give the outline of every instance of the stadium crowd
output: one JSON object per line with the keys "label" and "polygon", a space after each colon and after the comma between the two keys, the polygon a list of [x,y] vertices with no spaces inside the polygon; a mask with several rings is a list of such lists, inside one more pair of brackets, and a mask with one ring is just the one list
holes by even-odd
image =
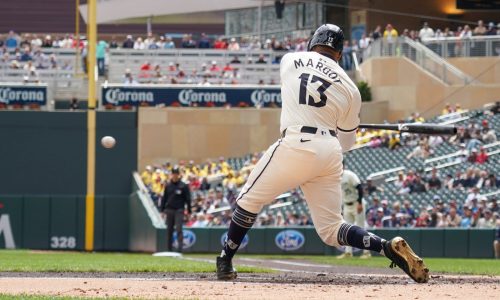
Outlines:
{"label": "stadium crowd", "polygon": [[[128,35],[121,41],[114,37],[107,41],[101,39],[97,44],[97,62],[100,76],[105,74],[107,50],[120,48],[125,49],[145,50],[168,49],[215,49],[233,51],[271,50],[276,51],[305,51],[307,46],[307,37],[294,38],[287,36],[281,40],[273,36],[263,40],[252,37],[230,38],[209,36],[205,33],[197,34],[184,34],[181,39],[174,39],[167,34],[156,35],[150,32],[144,37],[135,37]],[[36,34],[27,33],[20,35],[13,31],[5,35],[0,35],[0,65],[6,65],[13,69],[25,69],[31,78],[36,78],[36,69],[69,69],[73,66],[69,63],[60,64],[54,55],[45,55],[40,49],[47,48],[77,48],[81,51],[82,59],[86,59],[87,53],[86,46],[87,42],[84,36],[78,39],[72,34],[57,36],[46,35],[41,37]],[[384,29],[379,25],[368,33],[363,34],[359,39],[346,40],[344,44],[343,57],[340,63],[345,70],[352,70],[354,63],[353,52],[358,60],[362,60],[362,53],[375,40],[382,39],[388,43],[395,43],[398,37],[405,37],[427,44],[426,40],[433,38],[441,39],[451,37],[465,39],[475,36],[487,36],[500,35],[500,22],[496,24],[490,21],[487,25],[481,19],[473,29],[468,23],[453,30],[448,27],[441,29],[434,29],[425,21],[421,29],[404,29],[399,31],[390,23],[386,25]],[[195,79],[202,78],[194,83],[205,84],[209,82],[203,79],[213,75],[213,64],[208,64],[195,71],[201,74],[183,74],[181,68],[177,65],[177,76],[171,76],[166,80],[172,83],[185,83],[183,76],[190,76]],[[220,69],[222,78],[230,77],[231,83],[236,84],[238,80],[238,68],[233,66],[239,62],[236,56],[235,60],[224,66],[215,66]],[[148,76],[160,78],[160,82],[166,82],[161,73],[171,71],[172,66],[169,62],[168,67],[156,65],[145,70],[141,67],[142,76],[149,70]],[[458,42],[448,49],[448,55],[452,56],[460,54],[461,46]],[[427,45],[438,53],[441,49],[431,45]],[[277,56],[271,63],[279,63],[281,56]],[[268,63],[260,59],[254,63]],[[208,69],[212,74],[202,74]],[[133,83],[135,79],[131,78],[128,82]],[[85,72],[86,63],[82,63]],[[193,79],[186,82],[192,83]]]}
{"label": "stadium crowd", "polygon": [[[461,131],[450,142],[460,142],[462,154],[455,158],[468,167],[457,170],[454,174],[445,174],[446,169],[432,168],[428,175],[421,169],[397,173],[397,179],[382,186],[375,185],[369,177],[363,183],[364,198],[367,202],[366,213],[367,226],[372,228],[393,227],[431,227],[494,228],[500,213],[497,200],[494,196],[489,199],[480,195],[482,190],[492,190],[500,188],[500,174],[496,174],[488,163],[487,153],[480,147],[479,154],[474,148],[469,152],[465,146],[471,144],[478,145],[473,139],[481,141],[479,136],[472,137],[476,131],[483,132],[487,122],[481,122],[483,129],[475,127],[473,120],[461,128],[472,133],[470,138],[460,139]],[[246,181],[249,175],[262,153],[255,153],[245,161],[240,169],[234,169],[225,157],[220,157],[218,161],[209,160],[202,164],[196,164],[192,161],[179,163],[183,181],[189,184],[192,195],[192,214],[185,217],[186,226],[201,227],[227,225],[230,220],[232,208],[239,191]],[[161,166],[147,166],[141,175],[143,181],[150,191],[153,200],[159,206],[164,186],[173,167],[169,162]],[[309,215],[286,210],[284,214],[280,211],[265,210],[259,216],[255,226],[312,225]],[[411,194],[431,193],[433,201],[431,205],[424,207],[413,207],[418,204],[406,199]],[[446,191],[459,190],[464,192],[465,198],[442,199],[436,191]],[[285,200],[294,199],[291,205],[299,204],[304,205],[305,201],[300,190],[292,190]],[[485,116],[500,113],[500,102],[487,111],[481,113]],[[388,191],[405,200],[389,202],[386,196]],[[443,112],[447,114],[454,112],[451,105],[447,104]],[[412,147],[411,144],[401,143],[400,149]],[[492,128],[487,132],[496,138],[496,134]],[[419,118],[415,113],[411,118]],[[485,163],[487,167],[479,167]]]}

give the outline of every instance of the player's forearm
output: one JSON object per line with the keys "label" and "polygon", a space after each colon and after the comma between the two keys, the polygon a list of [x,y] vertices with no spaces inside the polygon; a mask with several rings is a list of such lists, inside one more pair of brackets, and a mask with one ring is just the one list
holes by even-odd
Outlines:
{"label": "player's forearm", "polygon": [[356,188],[358,192],[358,196],[357,201],[360,205],[362,203],[363,193],[362,185],[360,184],[359,183],[356,187]]}
{"label": "player's forearm", "polygon": [[355,131],[348,132],[344,132],[339,130],[337,134],[338,134],[338,139],[342,148],[342,151],[345,152],[349,151],[354,145],[356,141],[356,136]]}

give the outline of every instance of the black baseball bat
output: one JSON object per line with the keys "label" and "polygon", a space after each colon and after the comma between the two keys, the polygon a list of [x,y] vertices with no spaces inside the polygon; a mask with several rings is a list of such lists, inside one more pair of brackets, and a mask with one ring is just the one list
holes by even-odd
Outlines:
{"label": "black baseball bat", "polygon": [[358,128],[378,129],[391,130],[403,132],[423,134],[438,135],[453,135],[457,133],[457,128],[452,125],[442,125],[427,123],[404,123],[400,124],[360,124]]}

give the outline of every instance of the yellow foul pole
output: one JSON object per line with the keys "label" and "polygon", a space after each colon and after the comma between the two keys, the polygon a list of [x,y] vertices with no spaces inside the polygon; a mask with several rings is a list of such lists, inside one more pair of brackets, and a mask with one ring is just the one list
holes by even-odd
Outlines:
{"label": "yellow foul pole", "polygon": [[96,75],[95,71],[96,63],[96,50],[97,36],[96,13],[96,0],[87,0],[88,10],[87,36],[88,46],[87,56],[88,62],[87,66],[88,80],[88,89],[87,132],[87,182],[86,201],[85,234],[85,251],[92,251],[94,248],[94,226],[95,204],[95,177],[96,119]]}

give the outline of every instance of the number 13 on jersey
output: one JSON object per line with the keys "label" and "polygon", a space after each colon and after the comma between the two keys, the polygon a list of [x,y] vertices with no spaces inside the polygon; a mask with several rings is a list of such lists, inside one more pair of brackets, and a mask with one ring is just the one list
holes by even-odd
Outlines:
{"label": "number 13 on jersey", "polygon": [[311,83],[320,82],[322,83],[317,89],[318,94],[319,92],[319,97],[320,101],[316,103],[314,99],[310,94],[306,104],[307,85],[309,80],[310,74],[306,73],[302,73],[299,77],[300,81],[299,104],[309,105],[315,107],[322,107],[326,105],[327,97],[325,92],[331,85],[331,83],[324,79],[315,75],[313,75],[311,79]]}

